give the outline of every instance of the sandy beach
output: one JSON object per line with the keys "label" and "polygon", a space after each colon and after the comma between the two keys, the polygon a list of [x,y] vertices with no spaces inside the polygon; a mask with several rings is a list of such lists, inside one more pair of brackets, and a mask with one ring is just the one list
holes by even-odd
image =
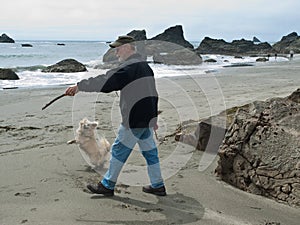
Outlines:
{"label": "sandy beach", "polygon": [[42,111],[42,107],[54,98],[64,93],[66,86],[51,88],[6,90],[0,91],[0,181],[0,225],[26,224],[31,225],[62,225],[113,224],[148,225],[155,224],[252,225],[278,224],[283,225],[298,225],[300,220],[300,210],[266,198],[241,191],[219,180],[214,174],[218,158],[213,154],[205,165],[202,159],[205,153],[194,150],[190,147],[176,142],[173,136],[167,137],[174,133],[180,123],[189,120],[197,120],[211,116],[231,107],[269,98],[287,96],[300,87],[300,56],[296,55],[292,61],[263,63],[253,67],[239,67],[225,68],[215,73],[209,73],[204,76],[187,76],[157,79],[157,86],[160,97],[159,109],[163,111],[159,118],[158,143],[168,196],[159,197],[143,193],[140,184],[147,183],[147,176],[136,177],[139,172],[131,168],[144,168],[145,163],[138,151],[134,151],[122,173],[114,197],[108,198],[90,194],[85,187],[88,182],[99,182],[101,175],[91,169],[76,145],[67,145],[67,141],[73,139],[80,120],[84,117],[100,122],[96,133],[105,136],[112,144],[120,120],[117,93],[79,93],[74,97],[64,97]]}

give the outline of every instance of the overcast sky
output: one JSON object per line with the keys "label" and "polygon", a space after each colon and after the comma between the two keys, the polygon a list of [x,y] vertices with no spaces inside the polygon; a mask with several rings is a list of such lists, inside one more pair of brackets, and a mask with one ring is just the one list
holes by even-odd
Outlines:
{"label": "overcast sky", "polygon": [[279,41],[281,37],[295,31],[300,34],[300,0],[189,0],[108,0],[8,0],[0,0],[1,5],[0,12],[0,34],[5,33],[16,40],[113,40],[119,35],[127,33],[134,29],[146,29],[148,39],[160,33],[166,29],[177,24],[182,25],[185,38],[189,41],[200,41],[206,36],[230,41],[243,38],[252,39],[254,35],[262,41]]}

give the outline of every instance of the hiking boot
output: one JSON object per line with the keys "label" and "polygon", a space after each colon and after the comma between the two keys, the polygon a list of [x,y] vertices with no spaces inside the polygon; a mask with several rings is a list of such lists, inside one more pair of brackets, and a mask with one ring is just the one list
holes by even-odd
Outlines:
{"label": "hiking boot", "polygon": [[154,188],[149,185],[148,186],[144,186],[142,190],[143,192],[152,194],[160,196],[166,196],[166,191],[165,186],[163,186],[159,188]]}
{"label": "hiking boot", "polygon": [[87,189],[88,189],[93,193],[97,194],[101,194],[105,196],[114,196],[114,190],[109,189],[104,186],[103,186],[101,182],[99,182],[99,183],[95,185],[89,184],[87,185]]}

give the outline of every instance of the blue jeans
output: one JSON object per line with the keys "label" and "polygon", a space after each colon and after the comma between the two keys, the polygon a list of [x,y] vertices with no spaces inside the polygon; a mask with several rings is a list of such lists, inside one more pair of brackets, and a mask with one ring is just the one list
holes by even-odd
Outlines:
{"label": "blue jeans", "polygon": [[106,188],[113,190],[117,181],[117,180],[122,168],[127,160],[135,145],[138,144],[142,154],[146,160],[147,164],[147,170],[151,185],[154,188],[158,188],[164,186],[164,183],[161,175],[160,162],[159,164],[158,151],[155,142],[153,138],[153,128],[132,128],[134,129],[127,128],[122,125],[119,128],[118,135],[113,144],[111,148],[111,157],[109,167],[101,182]]}

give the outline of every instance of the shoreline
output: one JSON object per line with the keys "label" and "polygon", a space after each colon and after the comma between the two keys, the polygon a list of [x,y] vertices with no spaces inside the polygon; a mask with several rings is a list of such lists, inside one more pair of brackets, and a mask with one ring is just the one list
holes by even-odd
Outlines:
{"label": "shoreline", "polygon": [[[279,60],[271,59],[275,57],[270,57],[270,61],[266,62],[258,62],[250,60],[243,61],[239,62],[234,59],[230,62],[222,62],[224,61],[223,57],[232,57],[234,56],[211,55],[204,55],[212,58],[217,57],[219,61],[216,63],[209,63],[203,62],[202,64],[193,66],[167,65],[163,65],[162,69],[159,64],[152,64],[152,67],[156,75],[156,79],[167,78],[172,79],[177,77],[192,76],[192,77],[197,76],[201,77],[212,76],[218,76],[218,74],[222,74],[224,70],[229,69],[233,67],[240,68],[244,67],[249,67],[248,64],[252,67],[271,66],[275,64],[279,66],[280,65],[288,64],[292,61],[300,61],[300,54],[296,54],[293,59],[288,61],[284,60]],[[33,77],[37,76],[37,79],[46,79],[51,80],[52,76],[54,80],[59,75],[66,79],[66,83],[56,84],[51,84],[47,81],[49,84],[45,85],[44,83],[42,85],[36,84],[29,86],[28,83],[18,85],[19,80],[14,81],[6,80],[0,80],[1,87],[0,91],[6,90],[21,89],[49,88],[54,88],[56,87],[70,85],[85,77],[94,76],[102,73],[106,70],[99,69],[95,69],[91,67],[90,70],[84,73],[72,73],[70,74],[66,73],[58,74],[54,73],[52,74],[46,73],[42,76],[36,71],[29,71],[35,74],[31,74],[32,78]],[[27,75],[22,79],[27,79],[29,75]],[[168,72],[169,74],[164,74],[164,70]],[[66,78],[70,76],[73,78]],[[46,82],[46,80],[42,81]]]}
{"label": "shoreline", "polygon": [[[241,191],[219,180],[214,174],[217,157],[213,156],[212,162],[205,171],[199,171],[199,163],[203,156],[203,152],[196,151],[190,152],[186,146],[180,146],[186,149],[177,156],[187,159],[177,172],[166,180],[168,196],[161,198],[143,193],[140,186],[132,185],[124,172],[117,186],[116,195],[112,199],[89,194],[84,186],[88,183],[100,180],[100,175],[91,170],[79,151],[77,145],[67,145],[66,142],[74,138],[74,130],[77,129],[79,120],[85,117],[99,121],[98,134],[103,135],[112,143],[119,122],[118,113],[118,98],[115,93],[106,94],[80,93],[74,97],[63,98],[42,111],[42,107],[65,90],[66,86],[52,88],[4,90],[0,92],[0,142],[0,178],[2,182],[0,186],[1,199],[0,224],[10,225],[21,224],[41,225],[48,224],[80,225],[91,224],[126,224],[141,225],[162,224],[233,225],[264,225],[268,223],[298,225],[300,217],[298,209],[266,198]],[[258,100],[287,96],[300,87],[300,64],[298,59],[282,64],[274,64],[245,68],[225,68],[215,76],[195,77],[190,76],[156,79],[160,98],[159,108],[163,111],[159,118],[158,136],[162,138],[173,132],[182,121],[205,118],[229,108]],[[159,146],[161,161],[165,161],[179,144],[172,138],[166,138]],[[129,158],[128,164],[141,166],[145,164],[137,150]]]}

